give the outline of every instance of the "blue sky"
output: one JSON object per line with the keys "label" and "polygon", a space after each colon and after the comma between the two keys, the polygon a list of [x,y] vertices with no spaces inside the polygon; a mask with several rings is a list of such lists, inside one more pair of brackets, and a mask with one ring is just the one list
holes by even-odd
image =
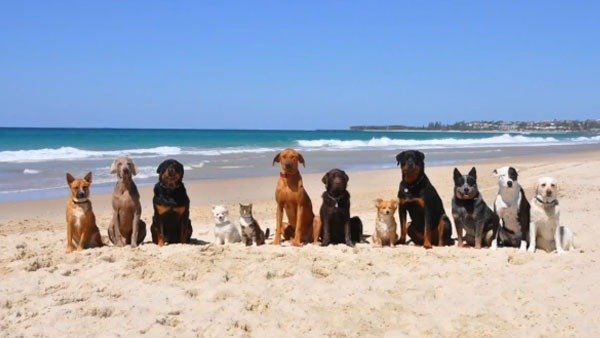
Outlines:
{"label": "blue sky", "polygon": [[344,128],[358,124],[394,124],[421,125],[431,121],[452,122],[462,120],[487,119],[519,120],[565,118],[600,118],[600,1],[565,1],[209,1],[5,1],[0,12],[0,126],[183,128],[230,128],[293,129]]}

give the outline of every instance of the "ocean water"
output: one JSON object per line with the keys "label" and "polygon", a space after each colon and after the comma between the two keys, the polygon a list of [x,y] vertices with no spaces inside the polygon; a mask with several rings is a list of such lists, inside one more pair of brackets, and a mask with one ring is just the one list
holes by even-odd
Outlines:
{"label": "ocean water", "polygon": [[272,159],[282,148],[293,147],[303,153],[307,163],[303,172],[323,172],[336,167],[351,171],[391,168],[396,166],[395,153],[408,149],[420,149],[426,153],[428,165],[445,164],[468,160],[474,162],[481,159],[517,156],[545,152],[568,152],[576,148],[600,148],[600,135],[587,133],[541,134],[466,133],[448,132],[374,132],[352,131],[275,131],[253,130],[180,130],[108,129],[52,129],[0,128],[0,201],[57,197],[66,195],[65,172],[80,176],[91,170],[94,175],[94,192],[110,191],[116,179],[108,172],[113,159],[123,155],[132,157],[140,169],[135,181],[140,185],[154,184],[157,179],[156,168],[163,159],[175,158],[185,165],[185,180],[194,180],[239,177],[277,175],[278,167],[272,167]]}

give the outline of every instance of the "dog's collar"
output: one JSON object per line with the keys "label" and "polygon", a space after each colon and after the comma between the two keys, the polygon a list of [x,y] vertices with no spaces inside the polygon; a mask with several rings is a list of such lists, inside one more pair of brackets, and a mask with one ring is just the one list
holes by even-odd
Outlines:
{"label": "dog's collar", "polygon": [[166,186],[161,182],[159,182],[160,186],[165,189],[172,190],[179,188],[181,185],[182,184],[178,184],[174,187],[170,187]]}
{"label": "dog's collar", "polygon": [[72,198],[73,203],[78,204],[84,204],[88,202],[89,202],[89,198],[85,198],[85,200],[76,200]]}
{"label": "dog's collar", "polygon": [[548,205],[557,206],[558,204],[558,200],[555,199],[549,202],[547,202],[543,200],[538,196],[536,196],[536,200],[540,203],[544,205]]}
{"label": "dog's collar", "polygon": [[291,178],[299,176],[299,172],[290,172],[292,173],[286,172],[280,172],[280,177],[283,178]]}
{"label": "dog's collar", "polygon": [[326,196],[335,202],[335,207],[338,208],[339,206],[339,202],[343,197],[344,199],[345,195],[344,193],[338,197],[331,196],[328,191],[327,193],[326,191]]}
{"label": "dog's collar", "polygon": [[403,189],[405,193],[409,193],[408,192],[421,184],[425,177],[425,174],[423,174],[419,180],[415,183],[409,184],[408,182],[404,181],[403,180],[404,185]]}

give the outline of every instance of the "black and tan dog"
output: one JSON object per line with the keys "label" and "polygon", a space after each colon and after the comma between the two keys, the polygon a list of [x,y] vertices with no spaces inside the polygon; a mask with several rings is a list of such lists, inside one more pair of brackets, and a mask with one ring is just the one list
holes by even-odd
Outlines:
{"label": "black and tan dog", "polygon": [[173,159],[169,159],[161,163],[157,169],[159,176],[159,182],[155,185],[153,201],[154,212],[153,221],[151,227],[152,241],[162,247],[165,243],[189,243],[192,232],[192,226],[189,217],[189,209],[190,201],[183,183],[184,169],[181,163]]}
{"label": "black and tan dog", "polygon": [[[396,155],[397,164],[401,165],[402,175],[398,193],[399,203],[399,213],[401,228],[400,244],[406,243],[407,233],[416,245],[422,245],[428,250],[434,245],[441,246],[453,244],[451,223],[445,212],[442,202],[437,192],[424,172],[424,160],[425,156],[421,151],[407,150]],[[412,221],[407,224],[407,211]]]}
{"label": "black and tan dog", "polygon": [[350,195],[347,190],[348,176],[343,170],[337,169],[332,169],[322,177],[322,182],[325,184],[326,188],[322,195],[322,204],[320,209],[321,227],[320,233],[322,240],[322,245],[337,244],[344,243],[349,246],[354,246],[354,243],[362,241],[362,223],[359,217],[350,217]]}

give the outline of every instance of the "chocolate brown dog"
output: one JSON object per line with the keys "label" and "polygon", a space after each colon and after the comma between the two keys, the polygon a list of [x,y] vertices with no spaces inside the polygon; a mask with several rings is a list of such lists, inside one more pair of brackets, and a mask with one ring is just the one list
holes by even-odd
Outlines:
{"label": "chocolate brown dog", "polygon": [[[437,192],[424,172],[424,160],[425,156],[422,152],[414,150],[408,150],[397,154],[396,159],[402,170],[402,180],[399,186],[398,196],[399,200],[399,213],[401,228],[400,244],[406,243],[406,237],[407,233],[415,244],[422,245],[429,250],[434,245],[441,246],[453,244],[451,223],[445,212],[442,202]],[[406,212],[411,216],[411,222],[407,224]]]}
{"label": "chocolate brown dog", "polygon": [[326,187],[326,191],[323,192],[322,197],[323,201],[320,210],[322,246],[344,243],[349,246],[354,246],[354,243],[362,241],[362,223],[359,217],[350,217],[350,195],[347,190],[348,176],[343,170],[337,169],[332,169],[322,177],[322,181]]}
{"label": "chocolate brown dog", "polygon": [[166,242],[171,243],[189,243],[193,229],[189,217],[189,209],[190,201],[183,183],[184,169],[182,164],[175,160],[169,159],[161,163],[157,169],[159,176],[159,182],[155,185],[153,201],[154,211],[153,221],[151,227],[152,239],[154,243],[163,246]]}

